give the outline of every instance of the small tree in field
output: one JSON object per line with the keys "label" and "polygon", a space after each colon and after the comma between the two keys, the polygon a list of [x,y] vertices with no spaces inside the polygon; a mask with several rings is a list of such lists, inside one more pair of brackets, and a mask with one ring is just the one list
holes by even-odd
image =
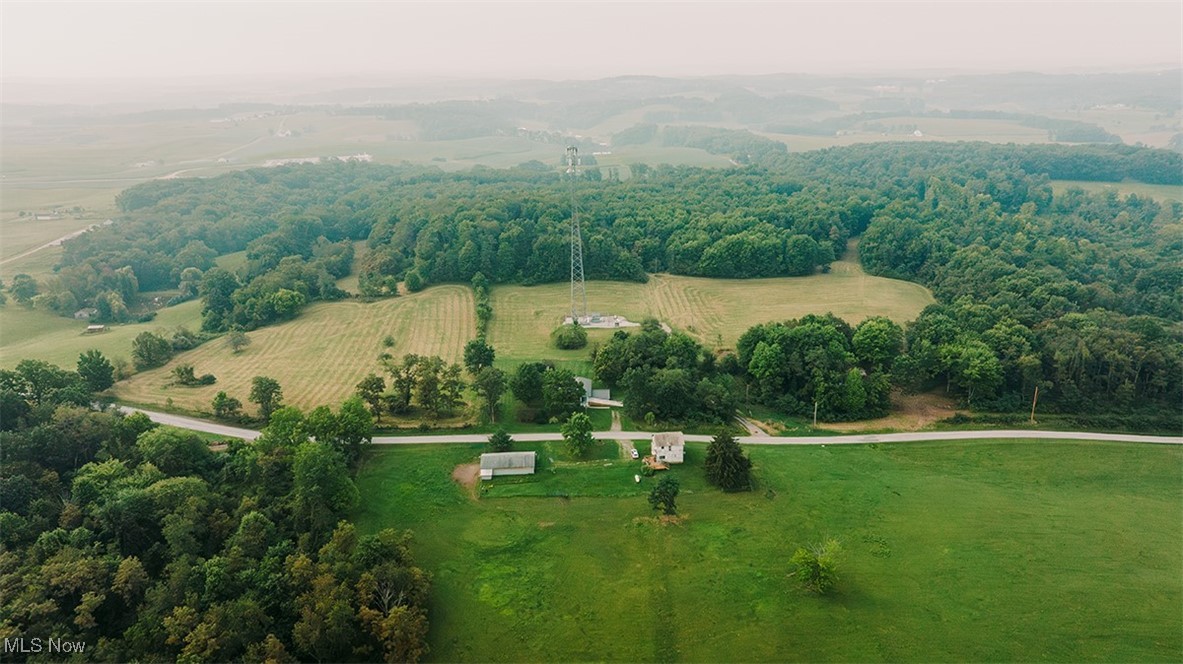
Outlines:
{"label": "small tree in field", "polygon": [[225,391],[219,391],[213,399],[212,404],[215,416],[221,419],[238,419],[241,415],[241,403],[238,399],[228,396]]}
{"label": "small tree in field", "polygon": [[841,549],[839,542],[832,538],[823,543],[798,548],[790,561],[794,569],[791,575],[797,576],[803,587],[812,592],[819,594],[826,594],[833,588],[838,578],[836,571],[838,559]]}
{"label": "small tree in field", "polygon": [[648,499],[651,506],[654,510],[660,509],[664,515],[676,515],[676,498],[679,492],[679,484],[676,478],[667,474],[652,489]]}
{"label": "small tree in field", "polygon": [[237,329],[229,332],[226,337],[226,342],[234,354],[238,354],[247,346],[251,343],[251,339],[241,330]]}
{"label": "small tree in field", "polygon": [[355,394],[360,397],[363,401],[369,405],[371,412],[375,418],[380,418],[381,410],[381,400],[386,388],[385,382],[383,378],[372,373],[370,373],[357,384]]}
{"label": "small tree in field", "polygon": [[499,429],[489,437],[488,444],[490,452],[508,452],[512,450],[514,441],[510,435],[503,429]]}
{"label": "small tree in field", "polygon": [[248,398],[252,402],[258,404],[261,418],[265,421],[269,421],[271,415],[282,403],[282,390],[277,380],[264,376],[257,376],[252,379],[252,387]]}

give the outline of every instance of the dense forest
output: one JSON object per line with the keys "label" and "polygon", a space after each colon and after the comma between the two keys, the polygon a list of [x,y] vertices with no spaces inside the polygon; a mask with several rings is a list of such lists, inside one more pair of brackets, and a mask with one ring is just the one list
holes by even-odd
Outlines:
{"label": "dense forest", "polygon": [[[344,518],[358,501],[349,463],[369,438],[370,418],[359,401],[335,413],[324,407],[306,415],[293,408],[276,409],[258,441],[231,441],[223,452],[211,452],[210,443],[190,432],[156,426],[143,416],[96,410],[90,406],[93,370],[83,358],[76,373],[30,359],[0,373],[0,636],[6,639],[51,637],[84,643],[87,661],[415,661],[426,651],[428,574],[412,562],[406,533],[389,530],[362,536]],[[6,659],[17,662],[28,656],[9,650]]]}
{"label": "dense forest", "polygon": [[[905,328],[900,345],[874,362],[859,354],[855,329],[838,320],[788,321],[748,332],[729,377],[744,383],[745,395],[794,413],[817,410],[825,419],[852,419],[881,412],[890,385],[919,390],[942,385],[976,407],[1013,410],[1030,401],[1038,385],[1045,408],[1073,412],[1180,403],[1183,376],[1180,323],[1183,314],[1183,206],[1134,195],[1090,194],[1076,189],[1054,196],[1049,179],[1183,183],[1183,156],[1169,151],[1123,146],[998,145],[925,143],[864,145],[805,153],[766,152],[742,169],[630,166],[630,177],[567,181],[559,171],[534,162],[509,170],[476,169],[456,175],[422,167],[335,163],[252,170],[204,180],[156,181],[129,189],[118,198],[125,218],[68,242],[58,277],[37,285],[14,277],[10,295],[69,315],[74,306],[91,305],[115,321],[138,290],[177,289],[177,299],[202,296],[205,331],[249,329],[296,316],[306,302],[346,297],[334,282],[352,269],[354,240],[369,247],[359,266],[359,289],[365,297],[395,296],[401,283],[410,291],[443,282],[540,283],[567,279],[567,225],[574,187],[585,232],[585,266],[589,279],[645,280],[652,271],[725,278],[807,275],[826,268],[858,236],[861,261],[870,273],[924,283],[941,302]],[[657,366],[671,356],[638,349],[659,347],[650,331],[608,344],[606,358],[619,345],[634,364],[664,370],[678,393],[738,389],[709,366]],[[618,362],[599,379],[651,395],[654,379]],[[832,362],[817,364],[799,353],[797,338],[822,339],[809,330],[821,325]],[[734,134],[665,130],[672,141],[733,140]],[[232,271],[213,266],[216,256],[245,250],[246,266]],[[723,417],[711,409],[693,408],[703,418]]]}

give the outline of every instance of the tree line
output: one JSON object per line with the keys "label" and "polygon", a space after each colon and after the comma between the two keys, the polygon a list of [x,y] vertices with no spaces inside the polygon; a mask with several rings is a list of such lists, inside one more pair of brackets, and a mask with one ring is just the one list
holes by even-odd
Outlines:
{"label": "tree line", "polygon": [[257,442],[230,441],[219,454],[194,433],[154,425],[143,414],[124,415],[90,408],[91,391],[109,383],[111,369],[84,353],[76,373],[29,359],[0,375],[0,579],[0,637],[43,634],[87,643],[89,659],[120,661],[168,659],[232,661],[415,661],[425,653],[430,575],[414,563],[408,548],[409,534],[389,529],[365,536],[344,519],[359,499],[351,470],[370,435],[369,413],[344,405],[339,414],[322,407],[305,414],[293,408],[277,408]]}

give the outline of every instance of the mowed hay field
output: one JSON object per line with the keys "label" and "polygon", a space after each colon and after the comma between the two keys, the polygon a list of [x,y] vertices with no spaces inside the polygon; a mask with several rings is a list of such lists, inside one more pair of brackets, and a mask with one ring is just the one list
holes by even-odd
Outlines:
{"label": "mowed hay field", "polygon": [[[376,357],[385,351],[398,358],[407,353],[441,356],[450,361],[459,361],[465,342],[475,336],[474,302],[470,288],[446,284],[407,296],[368,303],[353,301],[313,304],[293,321],[248,332],[251,344],[235,356],[221,338],[179,355],[163,367],[140,373],[116,385],[115,392],[119,398],[133,403],[159,405],[171,398],[174,405],[192,412],[210,412],[213,395],[222,390],[242,401],[245,409],[252,413],[254,406],[247,401],[253,376],[264,375],[276,379],[283,389],[284,403],[307,409],[319,405],[337,405],[354,392],[355,385],[369,372],[382,373]],[[173,367],[183,363],[193,365],[198,375],[211,373],[219,379],[215,385],[200,387],[171,386]],[[395,340],[391,348],[382,343],[388,334]]]}
{"label": "mowed hay field", "polygon": [[[622,315],[636,323],[647,317],[654,317],[712,347],[721,340],[724,347],[731,347],[748,328],[756,324],[831,312],[854,325],[870,316],[884,315],[902,324],[911,319],[934,300],[930,292],[919,284],[867,275],[858,264],[855,251],[848,251],[847,259],[833,263],[831,273],[800,277],[741,280],[728,280],[653,274],[646,284],[595,281],[587,284],[589,309],[599,313]],[[496,285],[492,290],[493,317],[488,338],[502,360],[542,359],[562,360],[583,358],[587,351],[559,351],[549,343],[549,335],[569,312],[569,283],[525,287]],[[589,341],[608,339],[612,330],[589,330]]]}
{"label": "mowed hay field", "polygon": [[[412,530],[415,560],[433,574],[430,661],[1178,661],[1183,658],[1183,448],[1167,446],[1028,441],[986,441],[869,446],[788,447],[750,446],[756,491],[726,495],[704,484],[701,466],[705,445],[687,445],[687,463],[670,471],[680,480],[679,524],[656,524],[646,498],[654,479],[633,483],[636,460],[543,464],[538,476],[496,479],[475,498],[450,478],[455,465],[476,461],[480,445],[393,446],[375,450],[358,477],[362,499],[354,520],[366,533],[389,527]],[[821,598],[798,589],[788,564],[795,548],[835,537],[843,547],[834,594]]]}

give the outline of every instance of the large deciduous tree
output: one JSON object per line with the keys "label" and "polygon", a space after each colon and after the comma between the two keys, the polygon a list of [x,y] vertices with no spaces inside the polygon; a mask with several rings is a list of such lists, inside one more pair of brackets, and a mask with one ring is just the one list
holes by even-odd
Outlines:
{"label": "large deciduous tree", "polygon": [[466,369],[471,375],[476,376],[483,368],[492,366],[495,358],[495,349],[482,338],[476,338],[467,342],[464,348],[463,355],[463,362]]}
{"label": "large deciduous tree", "polygon": [[141,370],[160,366],[166,363],[172,357],[174,350],[170,341],[162,336],[152,332],[144,331],[135,337],[132,344],[132,356],[134,365]]}
{"label": "large deciduous tree", "polygon": [[583,387],[571,371],[559,368],[549,368],[542,374],[542,397],[544,410],[549,417],[561,419],[580,409],[584,393]]}
{"label": "large deciduous tree", "polygon": [[573,413],[561,427],[561,431],[567,450],[572,457],[582,458],[589,452],[594,442],[591,419],[584,413]]}
{"label": "large deciduous tree", "polygon": [[382,396],[385,391],[386,387],[385,381],[381,377],[371,373],[364,378],[357,384],[355,393],[366,403],[368,404],[374,417],[380,419]]}
{"label": "large deciduous tree", "polygon": [[490,420],[495,422],[498,404],[505,391],[506,384],[505,375],[501,370],[491,366],[484,366],[475,376],[473,382],[473,388],[485,404]]}
{"label": "large deciduous tree", "polygon": [[114,368],[104,355],[96,349],[90,349],[80,355],[77,365],[77,372],[87,384],[91,391],[97,392],[102,391],[112,386],[114,382]]}
{"label": "large deciduous tree", "polygon": [[252,379],[252,386],[248,399],[259,406],[260,417],[265,421],[269,421],[272,414],[282,403],[283,397],[281,386],[275,379],[264,376],[257,376]]}

